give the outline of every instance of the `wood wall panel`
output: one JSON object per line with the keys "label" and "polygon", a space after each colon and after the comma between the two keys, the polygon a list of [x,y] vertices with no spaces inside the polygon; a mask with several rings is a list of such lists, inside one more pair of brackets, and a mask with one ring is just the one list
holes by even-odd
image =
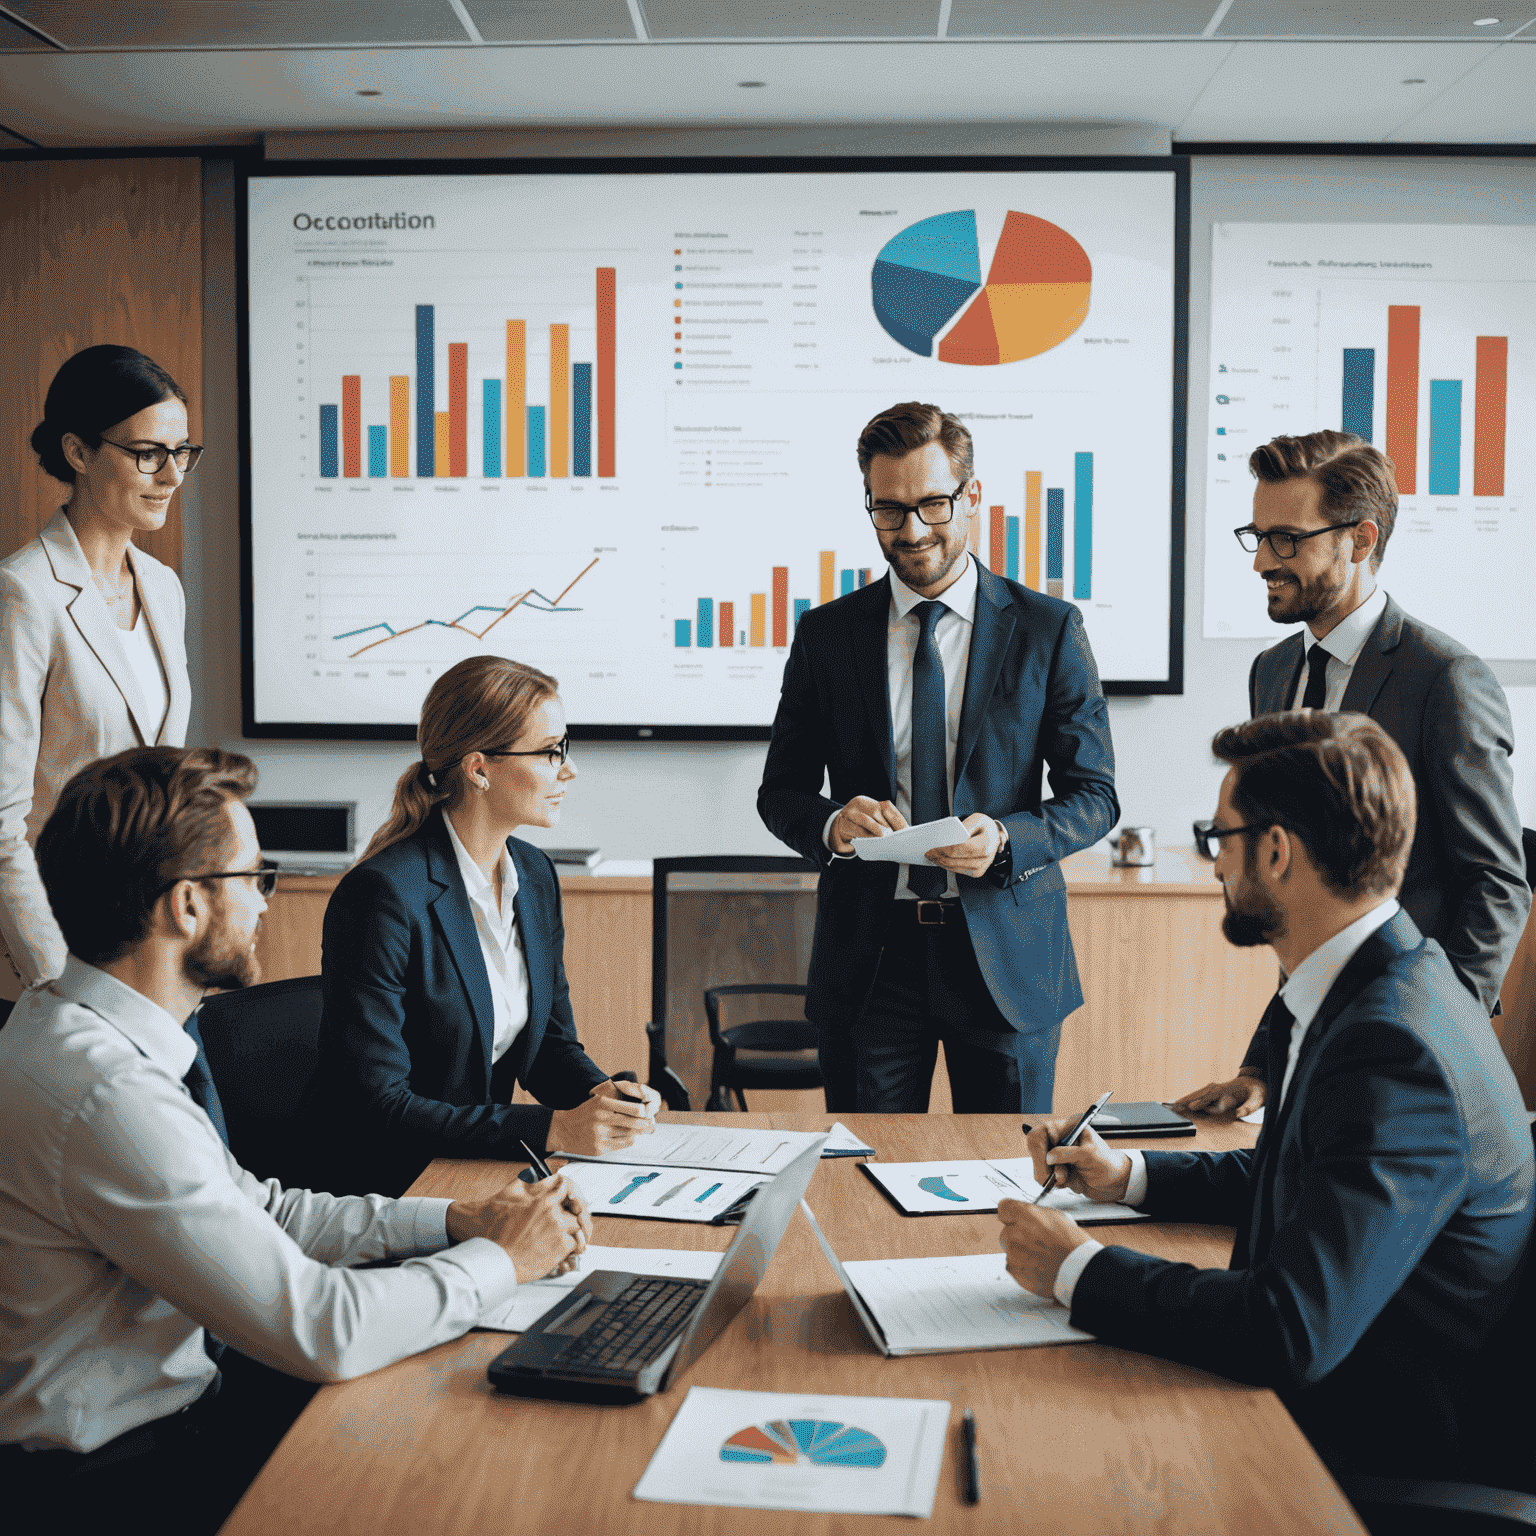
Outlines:
{"label": "wood wall panel", "polygon": [[[202,347],[202,182],[200,161],[194,158],[33,161],[0,163],[0,333],[7,351],[0,373],[0,460],[7,490],[0,502],[0,557],[33,537],[67,496],[67,488],[43,473],[29,445],[30,433],[41,419],[47,386],[63,361],[86,346],[115,343],[136,347],[168,369],[189,396],[190,435],[201,441]],[[181,563],[181,497],[176,497],[163,530],[140,538],[141,546],[178,571]],[[233,443],[213,446],[213,451],[237,452]]]}

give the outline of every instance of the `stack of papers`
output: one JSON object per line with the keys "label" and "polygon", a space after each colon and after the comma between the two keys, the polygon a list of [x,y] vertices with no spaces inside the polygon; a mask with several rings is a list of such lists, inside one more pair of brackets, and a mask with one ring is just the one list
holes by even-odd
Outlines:
{"label": "stack of papers", "polygon": [[970,834],[959,817],[950,817],[909,827],[900,832],[890,832],[881,837],[850,838],[852,850],[859,859],[867,861],[905,863],[926,863],[925,854],[935,849],[955,846],[968,841]]}
{"label": "stack of papers", "polygon": [[587,1276],[598,1270],[676,1278],[712,1279],[723,1255],[717,1252],[644,1249],[589,1245],[582,1256],[580,1268],[570,1273],[522,1283],[503,1309],[482,1321],[479,1326],[493,1331],[523,1332]]}
{"label": "stack of papers", "polygon": [[676,1504],[927,1518],[932,1514],[950,1409],[948,1402],[887,1397],[782,1394],[691,1387],[635,1490],[635,1499]]}
{"label": "stack of papers", "polygon": [[557,1150],[548,1155],[571,1158],[574,1162],[707,1169],[770,1176],[778,1173],[826,1132],[773,1131],[713,1125],[660,1124],[653,1133],[638,1138],[630,1147],[589,1159]]}
{"label": "stack of papers", "polygon": [[[980,1213],[995,1211],[1001,1198],[1034,1201],[1042,1186],[1034,1179],[1032,1158],[944,1162],[866,1163],[860,1165],[905,1214],[933,1214]],[[1137,1221],[1146,1219],[1144,1213],[1126,1205],[1094,1202],[1067,1189],[1055,1189],[1041,1202],[1043,1207],[1063,1211],[1080,1223]]]}

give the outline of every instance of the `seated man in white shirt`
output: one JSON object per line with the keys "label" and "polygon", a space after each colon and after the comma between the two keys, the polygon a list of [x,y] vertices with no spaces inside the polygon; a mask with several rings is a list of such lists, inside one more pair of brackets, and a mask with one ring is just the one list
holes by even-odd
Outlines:
{"label": "seated man in white shirt", "polygon": [[[169,1532],[216,1530],[308,1394],[305,1384],[357,1376],[458,1336],[504,1305],[520,1282],[574,1262],[591,1231],[590,1216],[566,1180],[512,1184],[485,1202],[333,1196],[265,1184],[239,1167],[182,1081],[196,1052],[182,1025],[207,989],[246,986],[258,978],[253,942],[270,883],[244,799],[256,785],[255,765],[238,754],[152,746],[93,763],[68,783],[38,842],[40,872],[71,953],[61,978],[24,995],[0,1035],[0,1469],[8,1516],[33,1507],[51,1530],[91,1529],[129,1507]],[[405,1260],[397,1268],[349,1268],[379,1260]]]}
{"label": "seated man in white shirt", "polygon": [[1288,978],[1265,1014],[1270,1053],[1265,1080],[1277,1087],[1256,1149],[1225,1154],[1117,1152],[1091,1131],[1075,1148],[1056,1147],[1070,1120],[1035,1126],[1027,1142],[1042,1183],[1051,1167],[1090,1199],[1138,1203],[1159,1219],[1237,1227],[1230,1268],[1204,1271],[1096,1242],[1061,1213],[1004,1200],[999,1207],[1009,1271],[1024,1288],[1070,1307],[1072,1323],[1106,1341],[1274,1389],[1334,1471],[1455,1479],[1488,1473],[1467,1461],[1480,1447],[1468,1426],[1481,1401],[1478,1360],[1510,1306],[1532,1224],[1533,1146],[1518,1088],[1482,1006],[1463,985],[1437,941],[1425,940],[1395,899],[1415,829],[1415,785],[1403,754],[1383,729],[1366,716],[1308,710],[1264,716],[1217,734],[1213,750],[1227,765],[1212,833],[1227,907],[1223,930],[1234,945],[1270,945]]}

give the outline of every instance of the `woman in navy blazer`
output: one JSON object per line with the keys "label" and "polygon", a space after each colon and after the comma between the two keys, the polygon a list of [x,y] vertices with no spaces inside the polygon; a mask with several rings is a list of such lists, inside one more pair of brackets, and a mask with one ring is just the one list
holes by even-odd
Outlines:
{"label": "woman in navy blazer", "polygon": [[[424,703],[418,737],[423,757],[398,780],[391,816],[332,895],[324,920],[319,1091],[351,1166],[346,1182],[381,1193],[399,1193],[434,1156],[523,1160],[521,1145],[592,1155],[622,1147],[652,1129],[659,1095],[637,1084],[614,1085],[586,1054],[577,1037],[563,965],[563,924],[559,883],[547,855],[511,834],[519,826],[554,826],[574,771],[555,679],[505,658],[477,656],[457,664],[434,683]],[[518,1083],[539,1103],[509,1103]]]}

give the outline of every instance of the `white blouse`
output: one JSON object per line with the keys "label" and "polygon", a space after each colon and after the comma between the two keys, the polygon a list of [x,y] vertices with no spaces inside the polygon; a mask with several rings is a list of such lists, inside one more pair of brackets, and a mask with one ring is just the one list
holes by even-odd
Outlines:
{"label": "white blouse", "polygon": [[138,620],[131,631],[119,631],[119,636],[146,703],[149,719],[154,722],[154,730],[147,738],[152,742],[158,739],[169,705],[169,688],[162,663],[141,602]]}

